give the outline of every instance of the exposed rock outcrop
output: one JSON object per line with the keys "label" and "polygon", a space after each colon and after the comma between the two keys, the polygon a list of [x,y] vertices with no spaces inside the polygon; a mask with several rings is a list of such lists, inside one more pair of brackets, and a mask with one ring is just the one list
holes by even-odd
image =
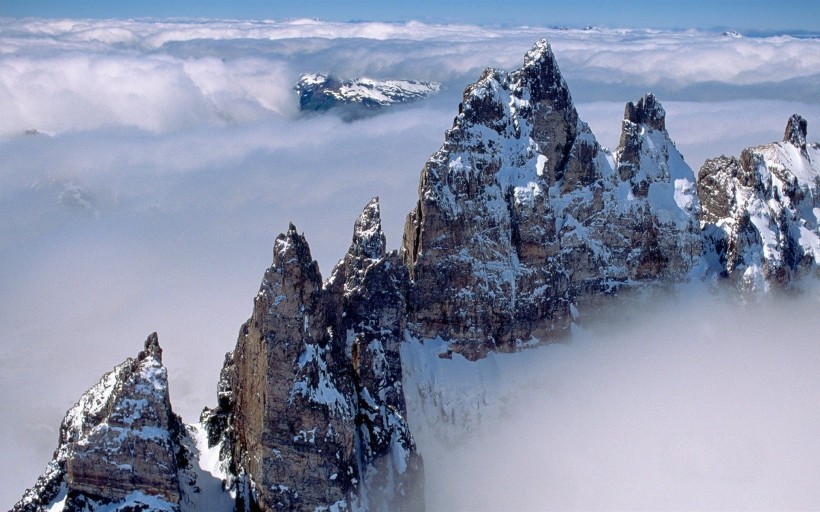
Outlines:
{"label": "exposed rock outcrop", "polygon": [[759,291],[773,288],[790,288],[796,277],[804,273],[816,274],[820,260],[820,226],[818,222],[820,202],[820,145],[807,143],[807,122],[798,115],[792,115],[788,121],[783,141],[744,149],[739,158],[724,156],[706,161],[699,172],[698,192],[703,204],[702,225],[712,266],[727,276],[743,291]]}
{"label": "exposed rock outcrop", "polygon": [[783,141],[791,144],[804,152],[807,150],[807,121],[799,115],[795,114],[790,117],[787,123]]}
{"label": "exposed rock outcrop", "polygon": [[418,206],[408,215],[401,252],[414,284],[410,297],[410,327],[420,338],[440,336],[468,358],[481,357],[491,350],[513,350],[522,344],[549,340],[567,330],[572,320],[571,306],[640,283],[666,283],[684,280],[699,262],[700,245],[694,175],[666,134],[664,110],[651,94],[627,106],[620,146],[614,155],[601,148],[586,124],[580,121],[548,42],[541,40],[526,54],[522,68],[511,73],[488,69],[475,84],[468,86],[452,128],[446,133],[444,145],[428,161],[421,174]]}
{"label": "exposed rock outcrop", "polygon": [[76,405],[67,412],[60,428],[59,444],[53,459],[37,482],[14,507],[14,511],[41,511],[45,510],[90,511],[104,508],[112,510],[160,510],[179,511],[190,476],[186,471],[189,465],[183,443],[186,432],[181,421],[172,411],[169,399],[166,368],[162,365],[162,352],[155,332],[146,340],[144,349],[136,359],[128,359],[102,378],[100,382],[83,395]]}
{"label": "exposed rock outcrop", "polygon": [[352,244],[344,259],[337,264],[325,287],[332,297],[341,297],[337,304],[335,332],[344,333],[346,357],[351,361],[358,408],[356,419],[357,444],[360,460],[362,502],[367,510],[422,510],[423,506],[422,462],[405,420],[406,412],[405,397],[402,385],[402,364],[400,358],[400,346],[404,339],[406,324],[406,300],[409,284],[409,275],[396,251],[387,253],[385,239],[382,229],[378,199],[374,198],[365,208],[355,224]]}
{"label": "exposed rock outcrop", "polygon": [[263,510],[313,510],[325,508],[348,510],[363,507],[372,510],[423,509],[422,464],[403,416],[405,411],[398,346],[402,339],[407,275],[395,254],[386,255],[377,201],[369,203],[356,224],[351,249],[323,288],[317,264],[311,257],[306,240],[292,227],[275,241],[273,265],[266,271],[250,320],[242,327],[236,349],[227,357],[219,389],[219,407],[203,414],[213,444],[221,442],[243,506]]}

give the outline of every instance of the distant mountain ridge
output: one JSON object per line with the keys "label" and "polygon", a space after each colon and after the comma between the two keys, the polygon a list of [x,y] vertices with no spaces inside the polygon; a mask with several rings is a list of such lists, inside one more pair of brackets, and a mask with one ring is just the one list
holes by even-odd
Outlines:
{"label": "distant mountain ridge", "polygon": [[[817,276],[820,265],[820,145],[807,143],[807,122],[796,114],[788,120],[784,141],[746,149],[739,156],[709,159],[695,176],[667,133],[664,107],[651,93],[626,104],[619,147],[611,152],[602,148],[578,114],[549,44],[542,39],[525,56],[522,67],[512,72],[489,69],[465,90],[458,114],[440,149],[431,156],[421,172],[417,206],[409,213],[400,251],[387,251],[377,197],[368,203],[355,223],[350,248],[325,280],[304,237],[292,224],[274,242],[272,265],[264,272],[249,320],[241,328],[234,351],[228,353],[218,382],[216,407],[204,409],[199,426],[184,426],[172,410],[157,336],[152,334],[136,359],[128,359],[82,397],[65,416],[55,457],[32,489],[15,505],[14,511],[173,510],[423,510],[424,464],[408,425],[401,346],[435,346],[436,357],[479,359],[494,351],[513,351],[563,338],[578,316],[594,315],[606,297],[665,289],[700,281],[746,294],[799,288],[802,278]],[[413,380],[420,389],[434,389],[417,360]]]}
{"label": "distant mountain ridge", "polygon": [[351,119],[370,114],[390,106],[415,102],[431,96],[440,90],[441,83],[411,80],[376,80],[364,77],[344,80],[329,75],[317,74],[303,74],[294,88],[299,97],[300,111],[326,111],[332,109],[342,111],[346,117]]}

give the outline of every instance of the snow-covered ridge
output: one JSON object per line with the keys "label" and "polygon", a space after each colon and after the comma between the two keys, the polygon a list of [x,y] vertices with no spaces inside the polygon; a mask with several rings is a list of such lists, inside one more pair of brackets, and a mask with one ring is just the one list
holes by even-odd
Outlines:
{"label": "snow-covered ridge", "polygon": [[357,106],[367,110],[373,110],[392,105],[415,102],[436,93],[440,90],[441,84],[434,82],[407,80],[376,80],[368,78],[359,78],[347,80],[341,80],[329,75],[315,74],[304,74],[295,87],[300,101],[300,109],[304,111],[321,111],[343,106],[348,107]]}

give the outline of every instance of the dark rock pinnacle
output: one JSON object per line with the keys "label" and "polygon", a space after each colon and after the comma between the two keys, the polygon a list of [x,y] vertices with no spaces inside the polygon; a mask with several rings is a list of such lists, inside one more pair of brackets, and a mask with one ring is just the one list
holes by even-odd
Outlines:
{"label": "dark rock pinnacle", "polygon": [[149,356],[154,357],[158,362],[162,363],[162,349],[159,344],[158,337],[157,333],[155,332],[148,336],[144,344],[144,350],[140,352],[139,357],[138,355],[139,360],[143,360]]}
{"label": "dark rock pinnacle", "polygon": [[643,124],[653,129],[663,131],[665,130],[665,111],[654,95],[650,92],[643,96],[636,105],[631,102],[626,103],[624,119],[636,124]]}
{"label": "dark rock pinnacle", "polygon": [[792,144],[805,152],[806,150],[807,128],[807,120],[798,114],[793,114],[788,121],[783,140]]}

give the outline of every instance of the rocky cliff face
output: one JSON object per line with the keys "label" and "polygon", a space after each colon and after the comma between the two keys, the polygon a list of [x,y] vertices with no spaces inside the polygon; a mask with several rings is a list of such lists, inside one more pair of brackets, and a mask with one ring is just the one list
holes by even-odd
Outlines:
{"label": "rocky cliff face", "polygon": [[180,420],[171,410],[168,392],[167,373],[162,363],[161,350],[155,333],[145,341],[145,348],[136,359],[128,359],[102,378],[100,382],[83,395],[76,405],[67,412],[60,428],[59,445],[45,472],[14,507],[13,511],[79,511],[104,509],[111,510],[157,510],[180,511],[187,499],[186,494],[192,479],[187,459],[189,455],[183,445],[187,434]]}
{"label": "rocky cliff face", "polygon": [[807,143],[807,123],[801,116],[793,115],[788,121],[783,141],[745,149],[738,158],[724,156],[706,161],[699,172],[698,191],[703,203],[702,221],[708,252],[712,259],[712,264],[741,289],[751,291],[790,287],[798,276],[805,273],[816,274],[820,260],[820,160],[820,145]]}
{"label": "rocky cliff face", "polygon": [[627,106],[620,146],[613,155],[601,148],[586,124],[581,122],[548,43],[541,40],[526,54],[522,68],[511,73],[489,69],[465,91],[459,113],[440,150],[431,157],[421,173],[418,204],[407,220],[401,253],[414,282],[410,297],[410,326],[420,338],[440,336],[449,340],[451,347],[470,358],[480,357],[492,350],[514,350],[522,344],[549,340],[567,329],[572,321],[571,306],[641,283],[683,281],[698,263],[700,244],[694,176],[665,131],[665,112],[651,94]]}
{"label": "rocky cliff face", "polygon": [[374,198],[365,208],[355,224],[352,244],[344,259],[337,264],[324,288],[335,298],[335,332],[344,333],[346,357],[350,360],[358,407],[356,421],[357,445],[359,453],[364,507],[370,510],[423,510],[422,462],[405,419],[406,407],[402,379],[402,363],[400,357],[400,346],[404,339],[406,326],[406,298],[409,285],[409,276],[396,251],[387,253],[385,238],[382,231],[378,199]]}
{"label": "rocky cliff face", "polygon": [[241,503],[252,510],[382,509],[395,510],[423,508],[422,464],[404,419],[405,411],[398,346],[402,339],[407,275],[395,253],[386,256],[377,200],[370,202],[356,224],[351,248],[324,286],[305,239],[292,227],[275,241],[273,265],[266,271],[250,320],[242,327],[236,349],[227,358],[220,385],[218,408],[203,414],[213,443],[224,443],[223,452],[234,475]]}

